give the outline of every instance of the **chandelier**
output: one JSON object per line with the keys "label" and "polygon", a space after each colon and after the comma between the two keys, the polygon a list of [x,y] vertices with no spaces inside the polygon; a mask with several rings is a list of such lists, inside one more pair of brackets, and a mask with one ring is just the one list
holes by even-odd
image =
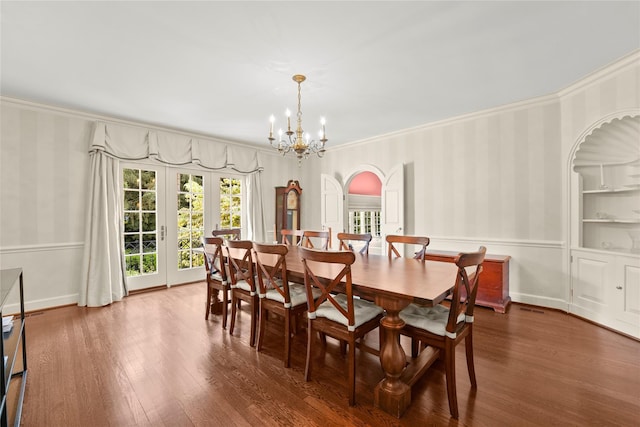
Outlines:
{"label": "chandelier", "polygon": [[304,158],[308,158],[310,154],[315,154],[319,157],[323,157],[325,150],[325,144],[327,140],[325,132],[325,119],[321,117],[321,130],[319,133],[319,140],[311,140],[309,133],[304,132],[302,126],[301,95],[301,83],[307,78],[303,75],[296,74],[292,78],[298,85],[297,129],[294,132],[291,128],[290,110],[286,109],[287,125],[287,129],[284,133],[280,128],[278,132],[277,143],[273,133],[275,119],[272,114],[270,118],[270,129],[268,139],[272,147],[277,149],[283,156],[292,151],[295,152],[299,162]]}

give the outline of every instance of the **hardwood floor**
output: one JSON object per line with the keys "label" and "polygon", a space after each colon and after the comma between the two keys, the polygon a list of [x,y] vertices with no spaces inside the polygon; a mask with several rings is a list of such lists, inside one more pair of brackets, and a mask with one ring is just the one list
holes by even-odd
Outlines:
{"label": "hardwood floor", "polygon": [[[477,308],[474,336],[475,361],[478,389],[474,394],[470,388],[462,344],[457,348],[459,422],[449,417],[443,365],[439,362],[413,387],[412,405],[400,420],[373,407],[373,389],[383,374],[376,356],[359,351],[356,375],[357,406],[348,407],[345,361],[336,342],[328,339],[325,358],[317,352],[311,382],[304,383],[305,331],[293,339],[291,369],[282,367],[282,323],[269,321],[264,350],[259,353],[248,345],[249,315],[241,312],[234,337],[221,328],[219,315],[204,319],[205,285],[195,284],[133,295],[120,302],[104,308],[65,307],[31,314],[27,320],[28,379],[23,411],[23,426],[294,426],[461,425],[470,426],[607,425],[636,426],[640,417],[640,343],[571,316],[555,311],[512,304],[507,314],[498,314],[489,309]],[[367,338],[376,346],[377,332]],[[409,340],[401,342],[410,355]]]}

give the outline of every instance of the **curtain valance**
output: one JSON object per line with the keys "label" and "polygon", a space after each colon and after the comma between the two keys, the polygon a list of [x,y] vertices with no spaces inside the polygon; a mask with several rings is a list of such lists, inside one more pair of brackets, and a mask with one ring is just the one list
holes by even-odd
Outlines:
{"label": "curtain valance", "polygon": [[188,136],[130,126],[100,122],[96,122],[89,152],[102,151],[111,156],[124,160],[132,160],[151,159],[170,165],[195,165],[210,170],[231,169],[241,173],[252,173],[262,169],[259,160],[258,151],[245,147],[230,145],[220,142],[195,138]]}

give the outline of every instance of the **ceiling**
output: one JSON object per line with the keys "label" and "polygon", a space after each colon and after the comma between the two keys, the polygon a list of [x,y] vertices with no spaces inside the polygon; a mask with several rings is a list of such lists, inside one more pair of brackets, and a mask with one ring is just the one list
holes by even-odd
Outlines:
{"label": "ceiling", "polygon": [[269,2],[167,1],[117,2],[16,2],[0,1],[1,26],[0,93],[5,96],[253,144],[267,144],[270,114],[276,115],[275,129],[283,125],[285,108],[296,111],[297,87],[291,76],[299,73],[308,76],[302,87],[303,127],[315,137],[321,116],[326,117],[327,146],[356,141],[480,110],[555,93],[592,72],[640,48],[640,2],[585,1],[485,2],[426,1],[422,2]]}

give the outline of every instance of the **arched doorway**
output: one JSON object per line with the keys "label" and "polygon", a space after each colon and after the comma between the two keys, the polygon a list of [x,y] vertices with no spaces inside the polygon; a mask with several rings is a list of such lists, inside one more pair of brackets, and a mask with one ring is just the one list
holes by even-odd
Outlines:
{"label": "arched doorway", "polygon": [[381,207],[382,185],[382,180],[374,173],[370,171],[362,171],[357,173],[347,180],[345,187],[346,202],[345,204],[347,221],[344,228],[350,233],[369,233],[373,236],[369,249],[369,253],[382,254],[382,244],[381,240],[382,230]]}

